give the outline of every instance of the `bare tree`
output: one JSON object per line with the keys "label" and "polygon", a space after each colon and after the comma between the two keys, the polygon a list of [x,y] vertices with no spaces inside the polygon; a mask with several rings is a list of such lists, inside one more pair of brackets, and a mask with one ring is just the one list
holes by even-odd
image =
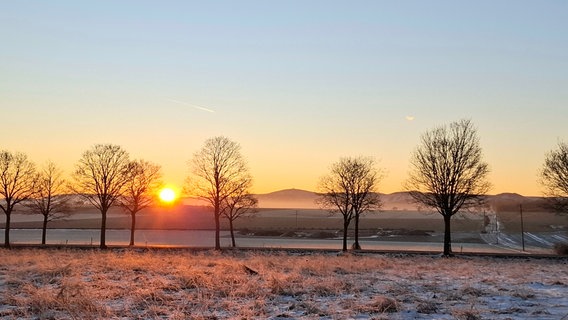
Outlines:
{"label": "bare tree", "polygon": [[223,204],[222,213],[223,217],[229,221],[230,233],[231,233],[232,247],[236,247],[234,232],[234,221],[247,215],[254,213],[259,201],[249,192],[252,179],[243,179],[240,187],[235,189],[234,193],[226,198]]}
{"label": "bare tree", "polygon": [[375,164],[373,158],[361,157],[354,158],[348,157],[342,159],[332,165],[330,173],[322,178],[319,183],[320,197],[318,200],[321,206],[333,212],[339,212],[343,218],[343,251],[347,251],[347,235],[349,226],[351,221],[355,220],[355,241],[353,245],[353,249],[361,249],[358,238],[359,228],[359,219],[362,213],[380,209],[381,203],[380,198],[376,191],[377,186],[381,178],[379,171],[375,168]]}
{"label": "bare tree", "polygon": [[69,216],[71,211],[69,204],[70,198],[66,191],[67,182],[63,177],[63,172],[51,161],[46,163],[37,176],[36,190],[33,198],[25,205],[32,210],[32,212],[41,214],[43,217],[41,245],[46,245],[46,232],[48,222],[64,218]]}
{"label": "bare tree", "polygon": [[125,189],[119,205],[130,214],[131,218],[130,247],[134,245],[134,235],[136,227],[136,214],[140,211],[148,207],[153,204],[156,198],[156,194],[161,186],[161,166],[142,160],[138,160],[128,163],[128,181],[126,182]]}
{"label": "bare tree", "polygon": [[209,203],[213,207],[216,230],[215,239],[215,249],[220,251],[220,218],[223,211],[223,205],[229,197],[234,196],[242,187],[250,177],[248,168],[244,159],[241,154],[241,150],[239,144],[228,139],[222,136],[218,136],[207,140],[200,151],[194,154],[191,162],[192,170],[196,180],[189,179],[191,185],[187,187],[196,195]]}
{"label": "bare tree", "polygon": [[545,162],[540,173],[540,181],[546,189],[545,194],[548,198],[549,206],[555,211],[559,213],[568,213],[568,143],[562,142],[558,142],[558,148],[547,153],[545,158]]}
{"label": "bare tree", "polygon": [[10,249],[10,240],[9,236],[10,232],[11,215],[14,209],[15,205],[33,197],[35,191],[36,175],[35,165],[29,160],[25,154],[21,153],[13,153],[3,150],[0,153],[0,195],[3,199],[3,202],[0,202],[0,207],[6,216],[4,246]]}
{"label": "bare tree", "polygon": [[71,187],[73,191],[85,199],[100,211],[102,216],[101,223],[100,248],[106,248],[105,238],[106,234],[106,220],[108,211],[111,207],[119,204],[120,199],[124,193],[126,184],[129,178],[128,170],[130,161],[128,153],[119,146],[110,144],[97,144],[83,154],[76,166]]}
{"label": "bare tree", "polygon": [[470,120],[461,120],[452,123],[448,126],[441,126],[429,131],[422,135],[420,144],[414,152],[410,160],[411,168],[406,188],[417,202],[435,209],[443,216],[445,229],[444,240],[444,256],[452,256],[451,243],[451,218],[462,209],[481,205],[485,199],[484,195],[489,189],[490,185],[486,179],[489,172],[488,166],[483,160],[482,153],[476,129]]}

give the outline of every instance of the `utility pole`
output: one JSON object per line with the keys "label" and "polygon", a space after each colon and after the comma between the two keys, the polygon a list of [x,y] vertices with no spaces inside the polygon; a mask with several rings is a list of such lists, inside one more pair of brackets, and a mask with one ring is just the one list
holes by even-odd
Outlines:
{"label": "utility pole", "polygon": [[499,233],[500,231],[499,226],[498,215],[496,210],[495,212],[495,222],[496,238],[496,244],[499,244]]}
{"label": "utility pole", "polygon": [[524,231],[523,213],[522,204],[519,205],[520,209],[521,227],[521,232],[522,246],[522,250],[525,251]]}

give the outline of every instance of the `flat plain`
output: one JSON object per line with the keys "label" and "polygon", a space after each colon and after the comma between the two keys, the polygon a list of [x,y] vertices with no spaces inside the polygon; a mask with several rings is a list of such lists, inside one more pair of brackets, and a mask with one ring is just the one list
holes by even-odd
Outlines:
{"label": "flat plain", "polygon": [[7,319],[27,318],[48,319],[99,319],[104,318],[127,319],[137,318],[152,319],[543,319],[565,319],[568,314],[568,260],[564,258],[537,259],[533,258],[458,257],[447,258],[431,255],[392,255],[302,251],[252,251],[232,250],[219,252],[213,251],[117,249],[113,250],[33,249],[4,250],[0,249],[0,317]]}

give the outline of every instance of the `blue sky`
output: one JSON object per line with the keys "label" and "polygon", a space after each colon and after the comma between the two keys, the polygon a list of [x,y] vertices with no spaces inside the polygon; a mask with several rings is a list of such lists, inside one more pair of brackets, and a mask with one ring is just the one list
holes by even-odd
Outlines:
{"label": "blue sky", "polygon": [[27,153],[39,163],[52,158],[69,172],[82,153],[94,143],[117,143],[136,156],[161,164],[169,182],[179,186],[188,172],[186,163],[208,137],[223,134],[240,143],[256,180],[256,191],[264,192],[293,187],[314,190],[319,177],[341,156],[367,155],[376,157],[387,175],[382,185],[384,193],[397,191],[406,177],[409,157],[424,130],[462,118],[471,118],[478,127],[494,187],[492,193],[509,191],[532,195],[541,194],[536,175],[546,153],[561,139],[568,140],[568,95],[568,3],[564,1],[284,1],[48,1],[6,1],[0,4],[0,108],[5,128],[0,148]]}

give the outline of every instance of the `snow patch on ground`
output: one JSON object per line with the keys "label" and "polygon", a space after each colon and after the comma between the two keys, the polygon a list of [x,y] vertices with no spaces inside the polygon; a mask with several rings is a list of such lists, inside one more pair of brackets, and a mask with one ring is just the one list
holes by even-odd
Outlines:
{"label": "snow patch on ground", "polygon": [[0,318],[113,318],[226,319],[242,318],[251,319],[470,319],[562,319],[568,316],[568,259],[554,259],[467,257],[447,258],[428,256],[364,254],[365,255],[300,252],[261,252],[233,251],[228,253],[179,251],[146,251],[120,250],[113,252],[58,250],[0,250]]}

